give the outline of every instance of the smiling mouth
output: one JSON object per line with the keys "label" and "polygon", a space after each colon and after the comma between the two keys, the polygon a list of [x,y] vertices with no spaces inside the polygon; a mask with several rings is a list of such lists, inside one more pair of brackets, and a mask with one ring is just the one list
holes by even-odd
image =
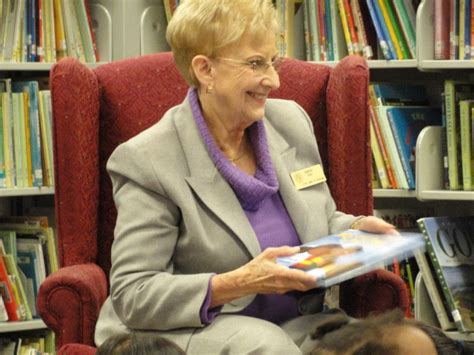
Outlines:
{"label": "smiling mouth", "polygon": [[266,94],[262,94],[250,92],[248,94],[252,97],[258,100],[264,100],[268,97],[267,96]]}

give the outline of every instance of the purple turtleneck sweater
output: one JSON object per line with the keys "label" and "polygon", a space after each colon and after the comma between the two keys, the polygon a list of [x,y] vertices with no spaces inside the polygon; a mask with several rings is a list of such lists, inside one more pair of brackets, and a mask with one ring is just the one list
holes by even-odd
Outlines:
{"label": "purple turtleneck sweater", "polygon": [[[188,96],[193,115],[203,140],[212,159],[217,168],[233,189],[257,237],[261,250],[271,247],[276,247],[285,245],[294,246],[301,244],[299,238],[278,191],[279,187],[269,152],[263,120],[257,121],[246,130],[256,157],[257,165],[255,175],[251,176],[234,166],[220,150],[211,134],[203,117],[196,89],[189,89]],[[295,296],[290,293],[285,295],[269,294],[258,294],[252,303],[243,310],[239,314],[265,319],[278,324],[286,320],[293,318],[299,314]],[[201,309],[201,321],[206,324],[211,322],[219,314],[220,308],[208,309],[212,297],[209,291]]]}

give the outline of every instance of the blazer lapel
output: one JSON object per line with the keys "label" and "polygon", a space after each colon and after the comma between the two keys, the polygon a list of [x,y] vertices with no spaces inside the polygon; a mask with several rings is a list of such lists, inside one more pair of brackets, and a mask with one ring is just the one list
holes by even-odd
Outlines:
{"label": "blazer lapel", "polygon": [[280,194],[301,241],[303,243],[309,230],[309,225],[310,221],[308,208],[304,200],[296,189],[291,178],[290,173],[296,170],[296,149],[290,146],[271,125],[267,119],[265,123],[268,142],[273,163],[279,183],[279,190]]}
{"label": "blazer lapel", "polygon": [[182,105],[179,114],[175,116],[175,123],[178,136],[189,168],[190,176],[186,177],[186,181],[202,202],[225,224],[229,227],[242,242],[254,258],[262,251],[254,231],[238,200],[230,186],[218,171],[208,153],[207,148],[201,137],[190,108],[188,98]]}

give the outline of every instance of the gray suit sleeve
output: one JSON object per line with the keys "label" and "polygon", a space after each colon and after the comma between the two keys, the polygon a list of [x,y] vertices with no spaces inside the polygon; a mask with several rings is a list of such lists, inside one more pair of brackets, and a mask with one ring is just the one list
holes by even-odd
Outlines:
{"label": "gray suit sleeve", "polygon": [[150,156],[129,142],[118,147],[109,160],[107,168],[112,181],[114,199],[118,213],[112,249],[112,267],[110,276],[111,290],[110,295],[114,310],[122,322],[128,327],[134,329],[152,329],[163,330],[187,327],[202,327],[200,316],[200,309],[206,297],[209,280],[212,274],[208,273],[185,275],[173,275],[173,255],[179,235],[180,212],[178,207],[169,199],[156,177],[149,161]]}

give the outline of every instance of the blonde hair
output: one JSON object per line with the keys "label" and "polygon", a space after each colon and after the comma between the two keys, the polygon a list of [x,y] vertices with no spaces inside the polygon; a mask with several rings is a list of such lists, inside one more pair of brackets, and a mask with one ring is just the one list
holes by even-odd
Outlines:
{"label": "blonde hair", "polygon": [[186,81],[193,86],[198,86],[198,82],[191,67],[192,59],[197,55],[204,55],[208,57],[215,57],[220,50],[239,41],[246,32],[258,40],[270,31],[277,33],[278,25],[276,11],[270,0],[185,0],[178,6],[169,23],[166,34],[166,38],[172,49],[177,66]]}

